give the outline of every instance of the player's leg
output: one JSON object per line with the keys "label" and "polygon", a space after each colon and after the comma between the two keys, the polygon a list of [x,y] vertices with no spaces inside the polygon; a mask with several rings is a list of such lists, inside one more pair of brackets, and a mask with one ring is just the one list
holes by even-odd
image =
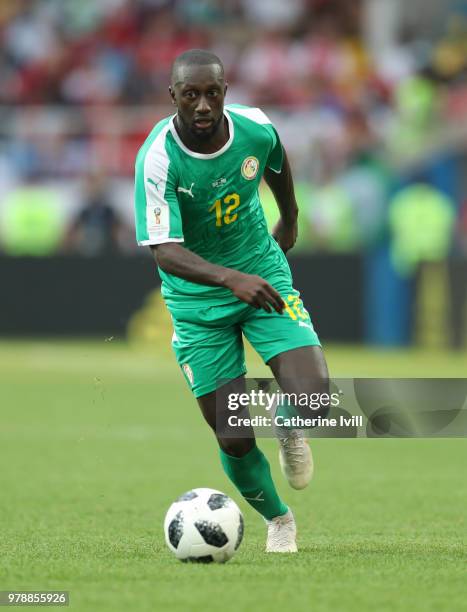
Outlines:
{"label": "player's leg", "polygon": [[[216,436],[219,447],[222,466],[226,474],[239,491],[245,500],[267,520],[286,514],[288,510],[287,506],[282,502],[276,490],[271,474],[268,460],[256,444],[253,429],[248,425],[239,431],[238,437],[231,437],[232,429],[228,429],[229,435],[225,435],[224,425],[228,399],[228,395],[244,393],[246,389],[243,375],[224,385],[217,390],[197,398],[200,407],[204,417]],[[246,409],[237,415],[248,417],[248,410]]]}
{"label": "player's leg", "polygon": [[[307,397],[320,398],[329,393],[329,380],[327,366],[320,346],[306,346],[283,352],[271,359],[268,363],[283,392],[293,397]],[[281,470],[291,486],[296,489],[303,489],[309,484],[313,473],[313,460],[311,450],[301,428],[277,427],[277,436],[280,444],[279,459]],[[309,407],[285,403],[279,406],[275,415],[290,419],[299,415],[304,418],[323,417],[327,415],[328,406],[320,406],[317,401],[315,408],[311,411]]]}
{"label": "player's leg", "polygon": [[[268,526],[268,534],[266,546],[266,552],[297,552],[295,522],[292,512],[280,499],[273,481],[268,460],[257,446],[254,436],[254,430],[250,427],[245,427],[241,437],[225,437],[219,429],[219,422],[224,423],[223,413],[227,410],[229,393],[242,393],[246,391],[245,380],[243,376],[224,385],[215,392],[197,398],[203,415],[215,434],[219,445],[222,465],[226,474],[239,491],[245,500],[265,518]],[[248,409],[244,409],[243,414],[248,417]]]}
{"label": "player's leg", "polygon": [[[298,396],[303,393],[310,397],[315,393],[317,398],[329,393],[329,373],[321,346],[309,345],[283,351],[270,359],[268,364],[281,388],[284,393]],[[328,413],[328,406],[316,406],[311,412],[309,406],[298,406],[290,406],[291,411],[283,410],[284,414],[296,415],[297,413],[306,418],[324,416]]]}
{"label": "player's leg", "polygon": [[[259,512],[270,524],[283,523],[288,527],[290,512],[278,495],[271,475],[269,463],[264,455],[257,446],[251,428],[243,431],[239,436],[234,438],[218,434],[217,419],[217,409],[228,412],[227,403],[229,393],[239,393],[245,390],[245,375],[244,352],[240,327],[229,323],[229,313],[211,306],[204,317],[202,309],[192,309],[188,312],[178,312],[178,319],[172,312],[175,332],[172,344],[179,364],[201,408],[203,415],[217,437],[222,465],[227,475],[247,502]],[[292,552],[296,550],[295,537],[281,540],[282,547],[267,547],[267,550],[277,550],[281,552]],[[224,385],[218,385],[223,380],[232,381]]]}
{"label": "player's leg", "polygon": [[[300,396],[303,392],[310,396],[327,392],[328,384],[328,372],[317,334],[315,332],[308,313],[304,308],[298,292],[293,289],[290,284],[285,283],[281,290],[277,287],[284,299],[286,306],[283,314],[256,311],[250,314],[242,325],[243,330],[248,339],[270,367],[283,392]],[[293,488],[302,489],[310,482],[313,471],[313,463],[310,448],[301,430],[288,427],[278,427],[276,432],[280,445],[280,460],[281,468],[289,483]],[[277,407],[276,416],[283,417],[282,421],[298,416],[311,417],[323,416],[325,410],[318,409],[311,413],[310,409],[289,403],[283,403]]]}

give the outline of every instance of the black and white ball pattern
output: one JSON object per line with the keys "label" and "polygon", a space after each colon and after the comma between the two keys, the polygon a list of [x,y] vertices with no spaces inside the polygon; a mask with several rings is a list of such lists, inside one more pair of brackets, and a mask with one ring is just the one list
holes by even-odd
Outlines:
{"label": "black and white ball pattern", "polygon": [[226,562],[234,555],[242,540],[244,531],[244,523],[242,513],[233,500],[226,495],[216,490],[208,488],[197,488],[182,494],[170,507],[165,517],[164,528],[166,542],[170,550],[182,561],[191,561],[204,563],[215,562]]}

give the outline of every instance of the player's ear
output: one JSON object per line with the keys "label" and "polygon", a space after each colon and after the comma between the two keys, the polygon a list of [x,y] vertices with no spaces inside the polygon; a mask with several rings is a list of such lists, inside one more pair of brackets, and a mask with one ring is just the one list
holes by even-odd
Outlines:
{"label": "player's ear", "polygon": [[224,89],[224,96],[225,98],[228,88],[228,82],[225,82]]}
{"label": "player's ear", "polygon": [[172,104],[175,105],[176,105],[175,93],[172,87],[170,85],[169,88],[169,92],[172,100]]}

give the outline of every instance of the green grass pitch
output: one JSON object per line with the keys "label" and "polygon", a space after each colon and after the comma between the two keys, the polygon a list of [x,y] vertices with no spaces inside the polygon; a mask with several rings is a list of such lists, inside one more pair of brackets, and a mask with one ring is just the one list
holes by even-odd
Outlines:
{"label": "green grass pitch", "polygon": [[[207,429],[170,353],[103,341],[99,342],[0,342],[0,590],[69,589],[72,609],[86,611],[197,610],[236,611],[265,610],[412,611],[467,610],[467,533],[466,440],[318,440],[314,441],[315,477],[307,491],[297,492],[288,488],[279,471],[275,440],[260,441],[270,460],[281,494],[294,510],[299,528],[299,555],[267,556],[264,552],[265,524],[239,497],[222,472],[213,436]],[[199,486],[218,488],[233,496],[245,514],[246,528],[244,541],[234,559],[225,565],[186,565],[177,561],[165,547],[162,530],[163,517],[172,500],[183,491]],[[362,349],[332,347],[326,352],[333,376],[466,376],[466,356],[410,352],[376,352]],[[265,373],[265,368],[253,357],[251,374]]]}

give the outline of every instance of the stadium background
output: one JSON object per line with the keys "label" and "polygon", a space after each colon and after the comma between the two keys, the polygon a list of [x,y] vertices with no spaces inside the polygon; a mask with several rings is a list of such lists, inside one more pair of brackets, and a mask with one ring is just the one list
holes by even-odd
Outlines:
{"label": "stadium background", "polygon": [[[278,127],[293,164],[301,213],[300,238],[295,254],[307,254],[296,266],[297,281],[324,340],[363,342],[382,345],[463,346],[466,338],[467,165],[466,3],[458,0],[402,3],[390,0],[359,2],[296,0],[292,2],[202,1],[141,1],[65,2],[24,0],[1,4],[0,201],[2,267],[12,288],[1,302],[0,332],[4,334],[123,334],[131,312],[136,310],[153,284],[148,254],[136,249],[133,237],[132,176],[136,151],[155,122],[172,111],[167,92],[170,64],[179,51],[192,47],[210,47],[224,59],[230,88],[227,100],[264,107]],[[36,292],[36,318],[19,298],[22,283],[33,286],[39,274],[45,290]],[[263,200],[271,223],[277,214],[269,193]],[[4,257],[48,256],[39,262],[9,260]],[[79,313],[83,293],[91,293],[86,309]],[[63,256],[75,257],[72,280],[69,261],[58,261]],[[101,267],[104,256],[120,261]],[[101,294],[111,294],[112,313]],[[348,302],[345,309],[333,308],[342,298]],[[62,285],[61,297],[49,286]],[[111,274],[118,266],[124,276]]]}
{"label": "stadium background", "polygon": [[[314,443],[317,473],[310,492],[301,496],[279,485],[298,517],[305,549],[300,561],[263,559],[263,526],[244,504],[248,536],[235,561],[210,573],[176,565],[165,550],[159,531],[166,507],[181,491],[197,486],[214,486],[237,497],[217,465],[215,446],[178,371],[169,344],[171,329],[149,253],[135,246],[133,227],[133,165],[136,151],[155,122],[172,111],[167,92],[170,64],[178,53],[190,47],[210,48],[224,60],[230,85],[228,101],[262,106],[277,126],[292,161],[301,213],[299,243],[290,259],[296,281],[324,343],[332,376],[465,377],[467,326],[467,2],[461,0],[218,0],[19,0],[0,0],[0,389],[1,489],[0,588],[70,588],[76,606],[89,610],[144,609],[208,609],[222,599],[225,609],[266,609],[287,603],[301,609],[328,609],[431,610],[465,608],[465,489],[460,468],[466,460],[464,440],[318,440]],[[278,215],[266,188],[262,197],[269,223]],[[249,350],[250,373],[268,372]],[[273,442],[263,442],[279,481]]]}

